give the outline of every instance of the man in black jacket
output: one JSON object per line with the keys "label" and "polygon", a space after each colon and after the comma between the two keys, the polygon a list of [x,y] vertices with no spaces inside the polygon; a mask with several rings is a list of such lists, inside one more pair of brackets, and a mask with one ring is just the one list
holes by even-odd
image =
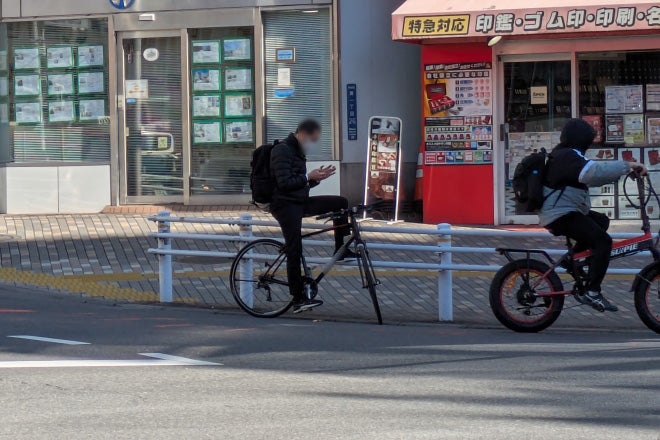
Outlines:
{"label": "man in black jacket", "polygon": [[[339,196],[309,196],[310,189],[335,174],[336,168],[332,166],[319,168],[307,173],[305,155],[319,141],[321,134],[321,126],[315,120],[306,120],[299,125],[295,133],[290,134],[284,141],[273,148],[271,155],[271,174],[277,183],[270,206],[271,212],[280,225],[285,240],[287,259],[287,272],[290,292],[294,300],[294,313],[299,313],[321,305],[323,301],[306,298],[301,270],[302,242],[301,236],[302,218],[349,208],[347,200]],[[343,246],[344,238],[350,232],[347,225],[347,217],[333,220],[335,225],[340,227],[335,230],[335,253]],[[355,254],[347,250],[342,259],[355,258]]]}

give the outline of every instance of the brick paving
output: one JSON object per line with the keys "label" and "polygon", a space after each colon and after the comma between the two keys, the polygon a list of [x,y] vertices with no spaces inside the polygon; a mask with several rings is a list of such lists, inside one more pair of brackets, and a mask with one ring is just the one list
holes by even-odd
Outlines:
{"label": "brick paving", "polygon": [[[115,212],[92,215],[0,216],[0,261],[3,270],[9,271],[1,278],[11,282],[15,272],[40,275],[40,285],[48,284],[42,276],[53,276],[52,289],[82,292],[93,283],[106,287],[110,298],[121,298],[121,291],[129,292],[126,299],[145,300],[158,291],[157,258],[145,251],[150,247],[155,247],[155,240],[148,235],[157,228],[146,216],[161,208],[139,208],[140,213]],[[398,269],[379,273],[382,283],[378,291],[385,320],[391,322],[437,322],[437,278],[432,272],[414,271]],[[224,309],[236,307],[228,287],[227,274],[231,261],[227,259],[182,258],[175,258],[174,288],[176,300]],[[321,285],[320,294],[326,305],[307,317],[369,320],[374,318],[370,299],[354,270],[340,268],[336,275],[328,277]],[[556,327],[627,328],[644,329],[636,315],[629,290],[632,281],[619,278],[606,283],[606,292],[622,309],[616,314],[601,314],[584,307],[575,307],[573,299],[567,299],[566,308]],[[492,274],[460,274],[454,276],[455,322],[476,325],[499,325],[492,316],[488,304],[488,289]],[[549,237],[545,239],[512,240],[471,237],[454,237],[453,245],[488,247],[543,247],[562,248],[563,240]],[[434,263],[437,257],[433,254],[371,250],[373,260]],[[373,242],[412,244],[435,244],[435,237],[398,234],[368,233],[364,237]],[[173,248],[212,251],[236,251],[241,243],[191,240],[174,241]],[[173,223],[173,232],[237,234],[237,226]],[[504,258],[494,254],[454,254],[454,263],[498,265],[504,263]],[[187,217],[238,217],[240,211],[207,211],[200,213],[185,211]],[[641,267],[649,261],[643,257],[633,257],[619,262],[616,267]],[[255,236],[280,237],[277,228],[256,227]],[[311,256],[328,256],[332,246],[329,240],[327,249],[312,247],[307,250]],[[638,226],[633,223],[616,228],[634,232]],[[84,284],[68,289],[61,279]],[[273,220],[268,216],[253,210],[255,218]],[[29,276],[13,281],[29,284]],[[145,292],[145,296],[131,297],[131,292]],[[92,290],[103,297],[103,290],[95,286]],[[409,223],[397,227],[411,227]]]}

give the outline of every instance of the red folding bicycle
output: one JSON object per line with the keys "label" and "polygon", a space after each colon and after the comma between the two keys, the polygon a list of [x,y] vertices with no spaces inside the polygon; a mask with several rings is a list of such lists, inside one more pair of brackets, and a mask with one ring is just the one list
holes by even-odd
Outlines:
{"label": "red folding bicycle", "polygon": [[[497,319],[505,326],[517,332],[538,332],[547,328],[557,320],[563,310],[565,298],[572,295],[576,296],[585,293],[591,251],[573,253],[574,243],[567,238],[568,252],[555,262],[547,252],[540,250],[497,248],[498,252],[510,261],[497,272],[490,286],[490,306]],[[611,252],[610,260],[620,259],[648,250],[654,260],[637,274],[632,285],[636,310],[640,318],[649,329],[660,334],[660,252],[657,248],[660,237],[652,234],[647,208],[652,196],[660,204],[660,200],[648,176],[640,177],[631,173],[625,179],[623,187],[626,198],[630,204],[641,212],[643,235],[615,243]],[[561,279],[555,270],[563,266],[574,281],[573,289],[565,289]],[[638,195],[632,197],[625,189],[631,178],[637,182]],[[525,258],[515,259],[515,254],[524,254]]]}

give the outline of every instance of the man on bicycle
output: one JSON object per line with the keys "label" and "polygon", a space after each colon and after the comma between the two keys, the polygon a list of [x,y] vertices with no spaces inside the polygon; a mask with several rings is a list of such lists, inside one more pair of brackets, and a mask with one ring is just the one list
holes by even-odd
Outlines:
{"label": "man on bicycle", "polygon": [[[313,300],[305,296],[303,279],[301,271],[302,245],[301,231],[303,218],[349,208],[347,199],[339,196],[318,196],[310,197],[309,193],[312,188],[335,174],[336,168],[332,166],[318,168],[308,173],[306,166],[306,154],[319,142],[321,135],[321,126],[317,121],[309,119],[300,123],[295,133],[291,133],[284,141],[274,147],[271,153],[271,174],[276,182],[276,186],[270,207],[271,212],[280,225],[285,241],[287,261],[287,273],[290,292],[294,301],[293,313],[306,311],[323,304],[321,300]],[[347,216],[334,219],[335,231],[335,253],[344,245],[344,237],[350,234]],[[357,256],[348,249],[341,259],[352,259]]]}
{"label": "man on bicycle", "polygon": [[607,300],[601,293],[601,285],[608,268],[613,241],[606,231],[609,226],[609,217],[591,210],[589,187],[598,187],[615,182],[621,177],[633,171],[643,176],[647,169],[640,163],[621,161],[594,161],[586,158],[585,153],[592,145],[596,135],[594,129],[586,122],[580,119],[572,119],[567,122],[562,131],[559,145],[554,148],[547,163],[544,192],[545,200],[539,216],[541,225],[557,236],[566,236],[576,241],[575,251],[579,252],[589,249],[593,252],[589,264],[588,281],[585,292],[577,296],[579,301],[601,310],[618,311],[617,306]]}

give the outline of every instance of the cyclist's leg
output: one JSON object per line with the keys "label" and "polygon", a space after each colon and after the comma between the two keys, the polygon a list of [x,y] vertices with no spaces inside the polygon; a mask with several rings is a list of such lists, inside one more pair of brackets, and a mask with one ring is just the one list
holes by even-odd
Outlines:
{"label": "cyclist's leg", "polygon": [[[602,230],[607,231],[610,225],[610,219],[604,214],[593,211],[588,212],[588,217],[592,219]],[[577,253],[585,251],[590,248],[588,245],[583,242],[578,241],[573,251]]]}
{"label": "cyclist's leg", "polygon": [[288,203],[278,208],[271,212],[280,225],[285,241],[287,261],[287,274],[289,285],[290,294],[297,300],[303,300],[303,285],[301,265],[302,253],[302,242],[301,233],[303,213],[303,208],[302,204]]}
{"label": "cyclist's leg", "polygon": [[[315,196],[309,198],[304,207],[304,215],[307,216],[321,215],[329,212],[333,212],[348,208],[348,202],[346,198],[339,196]],[[348,216],[345,215],[340,218],[334,219],[334,226],[346,226],[337,229],[334,231],[335,241],[335,251],[342,247],[346,236],[350,235],[350,229],[348,225]]]}
{"label": "cyclist's leg", "polygon": [[590,262],[587,289],[594,292],[600,292],[602,282],[609,266],[610,255],[612,246],[612,239],[602,227],[591,216],[573,212],[562,217],[549,225],[548,228],[557,235],[565,235],[572,239],[577,241],[579,245],[592,251],[592,257]]}

